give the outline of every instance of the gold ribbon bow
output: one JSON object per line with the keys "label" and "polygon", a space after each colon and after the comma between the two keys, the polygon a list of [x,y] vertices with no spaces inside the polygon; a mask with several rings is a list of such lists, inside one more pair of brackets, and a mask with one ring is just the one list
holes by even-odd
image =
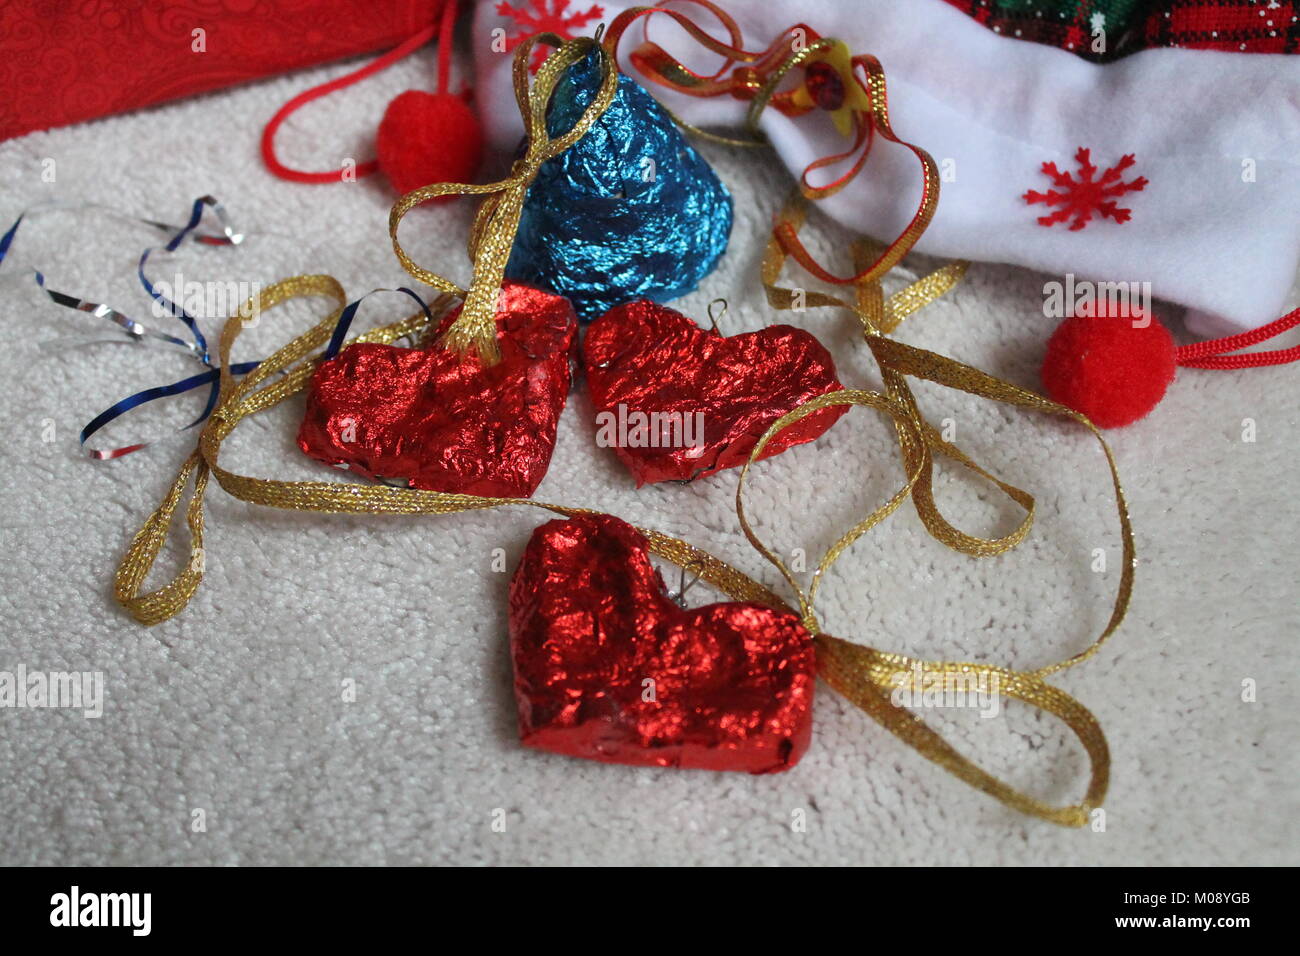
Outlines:
{"label": "gold ribbon bow", "polygon": [[[388,225],[396,257],[409,274],[442,292],[464,298],[462,313],[443,336],[442,345],[461,353],[474,350],[485,365],[499,361],[495,321],[497,298],[518,226],[527,191],[544,162],[562,153],[579,140],[612,102],[617,90],[618,74],[606,52],[595,39],[580,38],[566,42],[552,33],[530,36],[516,50],[513,62],[513,83],[517,102],[527,130],[528,143],[525,155],[515,163],[509,178],[485,185],[438,183],[418,188],[402,196],[392,207]],[[473,265],[473,276],[468,293],[446,278],[416,264],[401,245],[397,235],[400,222],[411,209],[430,199],[451,195],[487,195],[477,211],[469,243],[469,255]],[[545,112],[553,90],[565,71],[593,51],[602,59],[602,81],[598,92],[571,130],[554,140],[548,137]],[[540,42],[560,47],[546,58],[530,88],[528,64],[532,49]]]}

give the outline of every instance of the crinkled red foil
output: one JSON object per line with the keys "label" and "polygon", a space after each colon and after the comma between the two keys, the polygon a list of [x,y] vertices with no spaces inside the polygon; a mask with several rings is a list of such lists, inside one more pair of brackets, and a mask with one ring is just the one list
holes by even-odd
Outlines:
{"label": "crinkled red foil", "polygon": [[[528,497],[545,476],[555,443],[557,424],[570,388],[570,357],[576,337],[577,316],[566,298],[520,283],[504,284],[496,318],[501,362],[485,369],[474,353],[462,357],[435,344],[423,350],[379,344],[352,344],[318,368],[312,380],[297,442],[306,454],[374,478],[407,479],[411,487],[484,496]],[[445,329],[460,312],[457,308],[444,321]]]}
{"label": "crinkled red foil", "polygon": [[[633,414],[702,415],[703,436],[688,447],[629,447],[637,438],[615,444],[616,452],[640,485],[669,480],[686,481],[744,464],[763,433],[775,420],[813,397],[841,389],[831,355],[812,334],[784,324],[730,337],[699,328],[689,317],[646,299],[612,308],[589,327],[582,348],[586,375],[597,414],[608,413],[605,423]],[[847,411],[847,406],[834,406],[814,413],[784,429],[765,447],[762,459],[817,438]]]}
{"label": "crinkled red foil", "polygon": [[534,532],[510,585],[509,620],[521,738],[527,746],[577,757],[624,764],[768,773],[788,769],[800,759],[810,741],[815,662],[813,639],[795,614],[752,603],[718,603],[684,611],[667,596],[663,581],[649,559],[647,539],[632,526],[610,515],[588,515],[545,523]]}

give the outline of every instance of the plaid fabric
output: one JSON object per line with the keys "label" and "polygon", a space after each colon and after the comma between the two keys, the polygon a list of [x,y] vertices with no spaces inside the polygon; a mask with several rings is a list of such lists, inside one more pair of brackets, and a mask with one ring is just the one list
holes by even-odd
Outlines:
{"label": "plaid fabric", "polygon": [[1277,53],[1296,53],[1300,46],[1300,2],[1293,0],[1177,0],[1173,2],[1156,3],[1145,24],[1144,41],[1146,46],[1166,46],[1248,52]]}
{"label": "plaid fabric", "polygon": [[1175,47],[1249,52],[1294,53],[1300,45],[1300,0],[945,0],[999,34],[1059,47],[1093,61],[1106,62],[1149,47]]}

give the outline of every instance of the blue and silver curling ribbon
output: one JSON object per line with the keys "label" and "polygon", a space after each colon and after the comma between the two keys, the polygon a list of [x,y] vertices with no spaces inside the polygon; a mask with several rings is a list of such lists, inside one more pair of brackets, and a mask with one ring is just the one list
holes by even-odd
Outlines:
{"label": "blue and silver curling ribbon", "polygon": [[[106,409],[85,426],[80,435],[80,443],[84,447],[89,437],[115,419],[135,408],[152,401],[181,394],[206,385],[210,388],[204,410],[195,420],[176,430],[178,435],[204,422],[213,413],[219,394],[220,367],[212,365],[210,357],[202,360],[205,371],[172,384],[146,389],[125,398]],[[347,304],[341,313],[322,360],[333,358],[342,346],[359,308],[366,299],[377,293],[398,292],[408,295],[420,306],[431,325],[434,321],[430,308],[420,296],[409,288],[403,287],[396,289],[376,289]],[[142,442],[107,450],[87,449],[91,457],[100,460],[107,460],[129,454],[148,446],[152,442]],[[258,361],[231,364],[231,373],[236,376],[247,374],[259,365]]]}
{"label": "blue and silver curling ribbon", "polygon": [[[32,270],[37,284],[55,304],[112,322],[123,337],[87,340],[75,344],[129,344],[179,350],[202,366],[202,371],[173,383],[143,389],[117,402],[91,419],[80,432],[80,446],[94,460],[111,460],[141,450],[156,442],[141,441],[106,449],[88,448],[87,441],[99,430],[134,409],[151,402],[179,395],[205,386],[209,389],[202,412],[191,422],[176,429],[171,438],[201,424],[214,412],[219,395],[220,370],[214,363],[208,344],[195,316],[165,295],[160,287],[150,279],[146,268],[154,256],[170,254],[187,241],[216,246],[237,246],[245,237],[235,230],[223,206],[210,195],[194,200],[188,221],[182,227],[132,216],[99,204],[55,202],[28,209],[0,238],[0,265],[10,253],[16,235],[25,218],[54,210],[95,211],[154,228],[170,236],[164,245],[145,248],[137,263],[137,277],[145,290],[159,305],[156,310],[181,322],[189,334],[188,339],[152,328],[113,307],[50,288],[40,270]],[[431,325],[435,322],[429,305],[415,291],[405,287],[397,289],[377,289],[344,306],[322,359],[332,358],[341,348],[362,302],[379,292],[400,292],[410,297],[419,305]],[[258,361],[231,364],[231,372],[236,376],[247,374],[259,365]],[[217,218],[217,231],[203,232],[200,228],[208,211]]]}
{"label": "blue and silver curling ribbon", "polygon": [[[148,446],[151,442],[138,442],[110,449],[87,448],[88,439],[107,424],[134,408],[158,399],[180,394],[206,385],[210,388],[204,409],[197,419],[176,431],[182,432],[199,424],[209,416],[215,407],[219,389],[219,371],[212,365],[207,342],[194,316],[165,296],[147,275],[146,267],[156,252],[172,253],[187,240],[209,245],[228,246],[238,245],[245,237],[233,228],[223,206],[212,196],[204,196],[194,201],[186,225],[177,226],[123,214],[112,208],[89,203],[74,204],[59,202],[42,205],[22,214],[0,238],[0,265],[9,254],[17,231],[27,217],[35,213],[57,210],[98,211],[152,227],[169,235],[167,244],[146,248],[137,263],[137,277],[147,292],[159,305],[161,310],[179,320],[189,333],[188,339],[155,329],[110,306],[50,288],[41,270],[33,270],[35,282],[55,304],[107,320],[118,327],[127,342],[183,350],[206,370],[171,384],[142,390],[116,403],[93,418],[80,432],[80,446],[95,460],[107,460],[120,457]],[[198,229],[209,209],[218,220],[218,232],[203,232]],[[256,367],[257,362],[245,362],[232,367],[233,374],[242,375]],[[84,344],[119,343],[121,339],[95,341]]]}
{"label": "blue and silver curling ribbon", "polygon": [[[592,320],[614,305],[645,297],[661,303],[694,290],[725,252],[732,223],[732,198],[706,161],[684,138],[670,117],[649,93],[626,75],[620,75],[615,100],[586,135],[567,151],[543,164],[527,195],[506,276],[568,296],[582,320]],[[572,128],[601,85],[601,64],[596,51],[572,67],[558,83],[550,104],[547,123],[549,135],[558,137]]]}

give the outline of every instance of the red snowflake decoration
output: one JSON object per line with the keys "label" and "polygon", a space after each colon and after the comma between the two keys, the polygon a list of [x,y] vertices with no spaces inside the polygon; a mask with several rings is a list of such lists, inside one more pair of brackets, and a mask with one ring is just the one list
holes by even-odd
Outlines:
{"label": "red snowflake decoration", "polygon": [[1096,214],[1120,224],[1127,222],[1131,217],[1131,209],[1119,207],[1115,199],[1129,192],[1142,191],[1149,182],[1144,176],[1129,182],[1122,181],[1123,173],[1135,164],[1134,154],[1124,155],[1117,165],[1106,170],[1099,179],[1093,179],[1099,169],[1090,162],[1090,150],[1080,147],[1074,158],[1079,165],[1077,181],[1070,173],[1062,173],[1053,162],[1044,162],[1041,171],[1050,178],[1057,188],[1044,193],[1032,190],[1025,193],[1022,198],[1029,204],[1041,203],[1050,207],[1059,206],[1051,215],[1039,217],[1037,222],[1047,228],[1073,218],[1070,231],[1082,230]]}
{"label": "red snowflake decoration", "polygon": [[[508,38],[506,52],[511,51],[527,38],[538,33],[551,32],[565,39],[573,39],[570,30],[582,28],[592,20],[597,20],[605,14],[603,8],[595,4],[583,13],[572,12],[567,9],[569,0],[550,0],[549,7],[546,0],[530,0],[517,9],[505,2],[498,3],[496,13],[513,21],[520,27],[520,32]],[[548,48],[539,46],[535,49],[530,66],[531,71],[535,73],[549,54]]]}

